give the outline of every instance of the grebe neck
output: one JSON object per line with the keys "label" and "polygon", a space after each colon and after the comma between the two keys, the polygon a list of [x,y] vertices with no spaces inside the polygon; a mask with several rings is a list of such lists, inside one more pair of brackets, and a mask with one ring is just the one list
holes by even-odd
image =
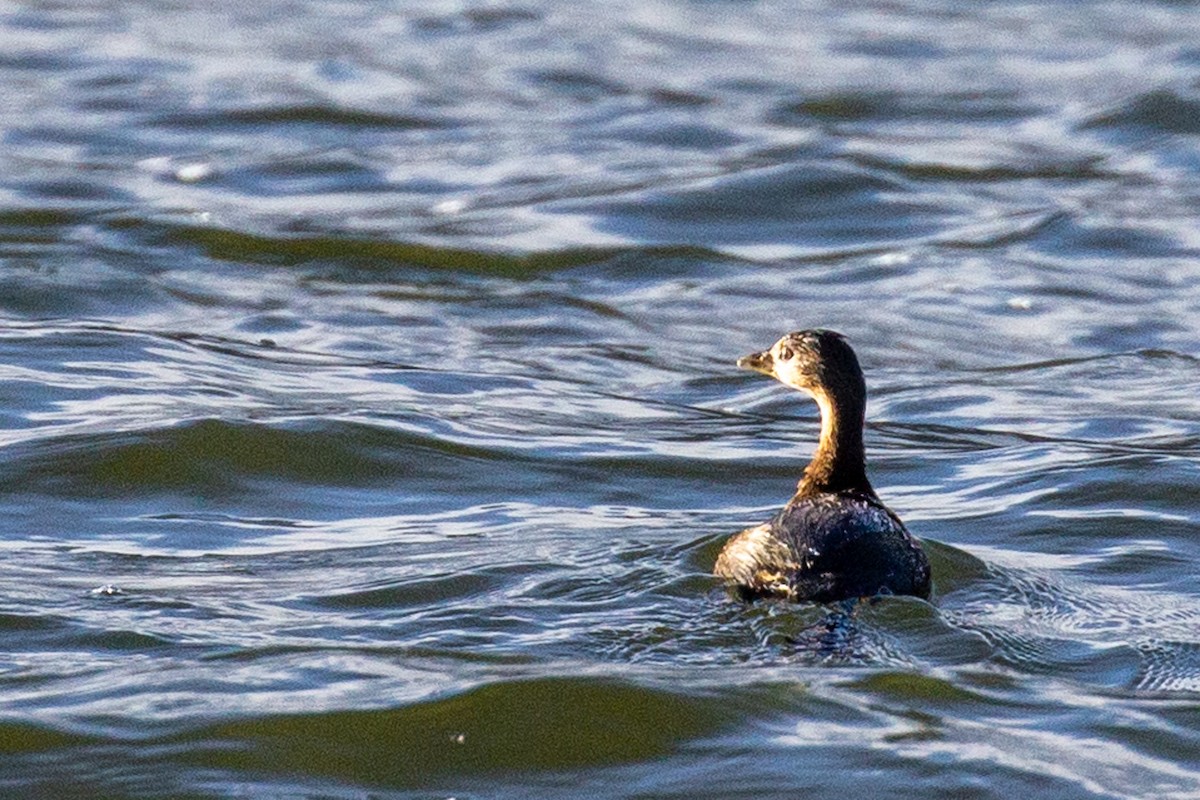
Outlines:
{"label": "grebe neck", "polygon": [[813,457],[797,487],[797,496],[855,490],[874,496],[874,492],[866,476],[863,438],[865,407],[865,389],[857,393],[851,390],[833,391],[823,387],[810,391],[820,408],[821,424],[820,439]]}

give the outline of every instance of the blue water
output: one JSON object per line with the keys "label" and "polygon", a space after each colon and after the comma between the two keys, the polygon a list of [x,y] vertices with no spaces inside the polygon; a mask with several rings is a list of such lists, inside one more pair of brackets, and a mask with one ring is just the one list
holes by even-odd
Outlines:
{"label": "blue water", "polygon": [[[1193,3],[636,3],[268,3],[20,3],[0,11],[0,636],[0,795],[16,797],[655,797],[1187,798],[1200,796],[1200,468],[1200,19]],[[709,574],[722,542],[785,502],[817,438],[816,407],[797,393],[734,366],[735,359],[804,326],[839,329],[856,346],[870,390],[866,444],[873,485],[925,544],[933,566],[933,601],[891,597],[852,609],[734,601]]]}

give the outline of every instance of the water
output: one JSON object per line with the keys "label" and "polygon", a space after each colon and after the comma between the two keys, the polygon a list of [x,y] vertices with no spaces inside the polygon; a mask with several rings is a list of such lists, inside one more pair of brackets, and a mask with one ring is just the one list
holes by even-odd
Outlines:
{"label": "water", "polygon": [[[15,797],[715,797],[1179,798],[1200,796],[1200,540],[1196,490],[1200,452],[1200,19],[1193,3],[683,3],[137,3],[18,3],[0,9],[0,607],[0,794]],[[926,543],[936,581],[933,603],[897,597],[852,609],[733,602],[708,575],[723,540],[784,502],[816,438],[815,406],[733,362],[790,329],[838,328],[857,346],[871,392],[867,443],[874,485]]]}

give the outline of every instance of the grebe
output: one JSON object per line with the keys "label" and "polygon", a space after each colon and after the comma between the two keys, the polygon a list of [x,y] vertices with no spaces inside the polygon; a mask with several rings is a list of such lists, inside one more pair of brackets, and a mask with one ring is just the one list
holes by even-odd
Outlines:
{"label": "grebe", "polygon": [[821,425],[819,444],[792,498],[770,521],[738,533],[727,542],[716,561],[714,573],[746,597],[775,596],[799,601],[828,602],[880,594],[913,595],[927,599],[930,592],[930,566],[920,544],[878,497],[866,477],[863,438],[866,386],[856,356],[842,335],[828,330],[805,330],[785,335],[768,350],[739,358],[737,365],[766,374],[813,397],[820,409]]}

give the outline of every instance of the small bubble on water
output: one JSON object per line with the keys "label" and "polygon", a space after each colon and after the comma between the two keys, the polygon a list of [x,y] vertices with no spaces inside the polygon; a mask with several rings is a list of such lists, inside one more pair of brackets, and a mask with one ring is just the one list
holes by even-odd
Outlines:
{"label": "small bubble on water", "polygon": [[465,200],[457,199],[448,199],[434,204],[431,209],[433,213],[445,215],[452,215],[460,213],[465,210],[468,204]]}
{"label": "small bubble on water", "polygon": [[210,176],[213,171],[211,165],[202,163],[195,163],[182,166],[175,171],[175,177],[178,181],[186,183],[192,183],[201,181]]}
{"label": "small bubble on water", "polygon": [[912,258],[911,254],[901,251],[881,254],[872,259],[873,263],[883,266],[892,266],[906,264],[911,262]]}
{"label": "small bubble on water", "polygon": [[1026,296],[1016,296],[1008,299],[1006,305],[1015,310],[1026,311],[1031,310],[1033,306],[1033,299]]}

